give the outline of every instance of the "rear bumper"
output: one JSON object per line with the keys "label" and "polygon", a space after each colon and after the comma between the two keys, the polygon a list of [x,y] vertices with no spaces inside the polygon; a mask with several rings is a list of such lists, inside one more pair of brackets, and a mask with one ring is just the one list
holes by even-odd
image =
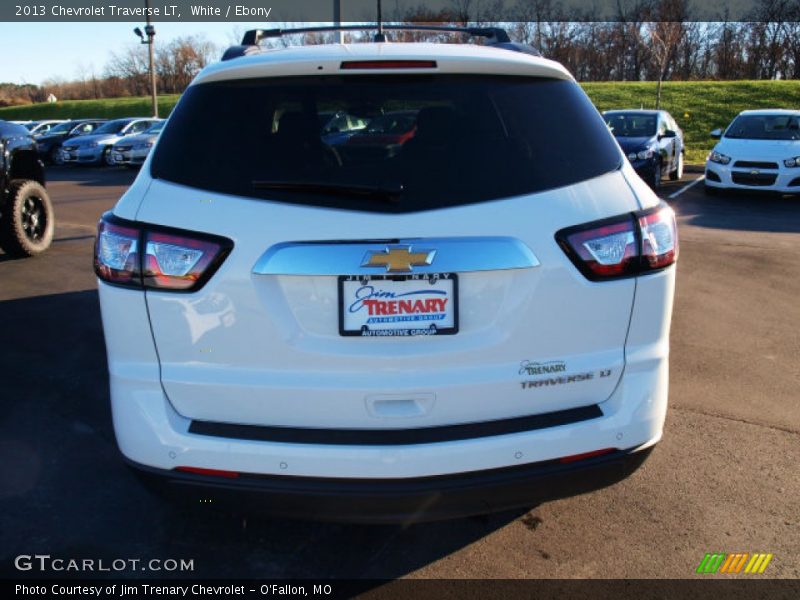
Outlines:
{"label": "rear bumper", "polygon": [[404,479],[350,479],[249,475],[230,478],[156,469],[128,461],[129,465],[152,487],[174,499],[196,505],[230,506],[240,510],[255,510],[269,516],[367,523],[407,523],[454,518],[533,506],[542,502],[589,492],[614,484],[632,474],[648,457],[652,447],[639,450],[629,449],[567,463],[548,461],[504,468],[442,476]]}

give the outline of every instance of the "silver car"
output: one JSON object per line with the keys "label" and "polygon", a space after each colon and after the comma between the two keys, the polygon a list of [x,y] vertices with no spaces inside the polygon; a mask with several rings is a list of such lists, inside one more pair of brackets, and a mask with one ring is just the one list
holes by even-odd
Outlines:
{"label": "silver car", "polygon": [[140,134],[125,137],[113,145],[111,153],[111,162],[116,165],[122,165],[132,168],[140,166],[143,164],[165,124],[165,121],[159,121]]}
{"label": "silver car", "polygon": [[160,120],[153,118],[126,118],[109,121],[97,129],[94,133],[71,140],[62,146],[62,154],[65,164],[79,164],[112,165],[111,152],[113,145],[124,137],[136,135],[143,132]]}

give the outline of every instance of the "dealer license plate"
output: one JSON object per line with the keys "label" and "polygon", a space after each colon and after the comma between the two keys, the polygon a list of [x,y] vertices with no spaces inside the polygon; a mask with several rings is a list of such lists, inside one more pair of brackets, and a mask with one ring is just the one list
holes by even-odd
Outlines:
{"label": "dealer license plate", "polygon": [[455,334],[458,330],[457,275],[449,273],[404,276],[339,276],[339,331],[342,336],[380,337]]}

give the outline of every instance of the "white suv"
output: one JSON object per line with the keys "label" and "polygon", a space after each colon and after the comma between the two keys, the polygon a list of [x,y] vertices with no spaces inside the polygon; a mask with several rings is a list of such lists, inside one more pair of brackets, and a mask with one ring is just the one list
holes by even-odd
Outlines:
{"label": "white suv", "polygon": [[[114,424],[120,450],[137,471],[197,498],[254,500],[264,513],[359,521],[405,521],[490,512],[601,487],[632,473],[661,436],[667,407],[669,334],[677,253],[675,216],[631,169],[599,113],[560,63],[492,45],[363,43],[250,52],[205,68],[185,92],[135,182],[99,224],[95,261],[108,354]],[[365,120],[397,121],[328,143],[323,138],[324,115],[339,111]]]}

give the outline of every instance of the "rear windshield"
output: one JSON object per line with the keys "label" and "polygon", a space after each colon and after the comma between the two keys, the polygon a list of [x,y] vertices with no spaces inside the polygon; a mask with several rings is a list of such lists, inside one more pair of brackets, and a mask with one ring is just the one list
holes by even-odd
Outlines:
{"label": "rear windshield", "polygon": [[[186,90],[162,134],[150,168],[154,177],[215,192],[310,205],[382,212],[409,212],[467,204],[531,193],[572,184],[619,168],[620,154],[601,117],[576,83],[569,81],[512,77],[450,76],[394,76],[309,77],[227,81],[195,85]],[[324,128],[337,113],[358,127]]]}

